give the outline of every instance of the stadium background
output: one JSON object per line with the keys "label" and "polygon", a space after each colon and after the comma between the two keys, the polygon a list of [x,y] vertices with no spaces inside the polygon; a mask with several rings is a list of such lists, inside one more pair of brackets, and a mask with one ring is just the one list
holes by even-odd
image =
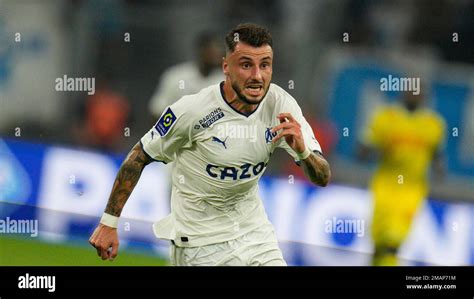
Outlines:
{"label": "stadium background", "polygon": [[[0,219],[38,219],[40,230],[37,238],[7,234],[0,234],[0,265],[103,265],[87,241],[104,208],[117,170],[125,154],[153,123],[147,106],[164,69],[195,56],[193,40],[200,31],[210,29],[222,36],[235,25],[242,22],[255,22],[267,26],[273,34],[275,52],[274,81],[296,97],[313,128],[333,169],[332,185],[323,189],[310,186],[283,151],[273,157],[261,183],[261,194],[287,260],[291,265],[369,265],[372,248],[369,230],[371,205],[367,185],[374,165],[360,163],[355,160],[355,146],[362,127],[375,106],[398,99],[398,92],[380,92],[379,77],[413,74],[421,78],[429,105],[443,116],[447,124],[448,175],[445,181],[434,185],[428,202],[418,214],[411,233],[400,254],[405,264],[474,265],[474,66],[474,1],[308,1],[304,0],[256,1],[107,1],[0,1]],[[166,265],[167,243],[154,239],[150,224],[168,213],[167,177],[161,165],[155,163],[145,169],[143,176],[125,208],[121,222],[121,252],[116,262],[105,265]],[[63,76],[96,78],[96,90],[120,99],[123,117],[122,123],[111,125],[126,133],[108,143],[92,142],[81,133],[87,122],[87,103],[96,100],[85,92],[63,92],[55,90],[55,79]],[[332,219],[364,220],[365,234],[326,232],[324,223]],[[127,33],[131,41],[124,41]]]}

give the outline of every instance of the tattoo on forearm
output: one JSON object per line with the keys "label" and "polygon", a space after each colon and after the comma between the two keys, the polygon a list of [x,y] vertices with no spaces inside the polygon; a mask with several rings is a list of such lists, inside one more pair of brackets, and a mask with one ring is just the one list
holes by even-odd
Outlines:
{"label": "tattoo on forearm", "polygon": [[151,162],[150,158],[143,151],[140,144],[138,142],[130,152],[122,164],[116,177],[105,211],[107,213],[116,216],[120,216],[122,210],[125,204],[138,181],[145,166]]}
{"label": "tattoo on forearm", "polygon": [[311,181],[321,186],[326,186],[329,180],[331,174],[328,162],[323,158],[317,154],[311,154],[308,158],[302,161],[303,168],[305,173]]}

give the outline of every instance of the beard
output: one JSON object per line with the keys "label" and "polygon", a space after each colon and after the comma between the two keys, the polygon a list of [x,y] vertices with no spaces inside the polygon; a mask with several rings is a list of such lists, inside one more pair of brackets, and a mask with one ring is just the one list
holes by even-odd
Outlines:
{"label": "beard", "polygon": [[266,89],[261,97],[261,98],[254,99],[250,99],[245,96],[242,92],[242,90],[238,85],[237,83],[233,82],[232,81],[231,85],[238,98],[243,102],[249,105],[256,105],[260,103],[266,95],[269,89],[269,85]]}

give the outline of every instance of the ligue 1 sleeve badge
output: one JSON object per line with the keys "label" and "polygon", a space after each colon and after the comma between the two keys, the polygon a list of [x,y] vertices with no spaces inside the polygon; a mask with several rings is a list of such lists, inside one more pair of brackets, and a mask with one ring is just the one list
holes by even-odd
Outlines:
{"label": "ligue 1 sleeve badge", "polygon": [[162,137],[166,135],[170,129],[177,119],[171,108],[168,108],[162,115],[156,124],[155,127],[158,132]]}

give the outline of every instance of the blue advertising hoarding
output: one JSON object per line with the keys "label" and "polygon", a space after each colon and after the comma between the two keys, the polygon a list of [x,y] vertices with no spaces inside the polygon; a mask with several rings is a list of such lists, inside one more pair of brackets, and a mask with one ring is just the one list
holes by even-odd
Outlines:
{"label": "blue advertising hoarding", "polygon": [[[103,211],[122,157],[96,152],[10,140],[0,140],[0,218],[37,219],[39,224],[39,238],[57,242],[71,242],[75,240],[87,240]],[[370,236],[371,206],[370,194],[367,190],[333,184],[325,188],[316,188],[303,182],[281,178],[263,177],[260,183],[260,195],[265,205],[268,216],[274,226],[286,259],[290,265],[369,265],[372,248]],[[439,200],[429,200],[418,213],[410,235],[401,249],[400,255],[408,265],[425,264],[454,265],[473,265],[474,259],[474,205],[465,203],[454,204]],[[119,228],[122,247],[139,247],[166,256],[168,243],[155,239],[151,227],[152,223],[169,214],[168,177],[166,166],[160,163],[153,163],[145,169],[139,182],[124,210]],[[341,223],[350,223],[352,227],[339,230]]]}

